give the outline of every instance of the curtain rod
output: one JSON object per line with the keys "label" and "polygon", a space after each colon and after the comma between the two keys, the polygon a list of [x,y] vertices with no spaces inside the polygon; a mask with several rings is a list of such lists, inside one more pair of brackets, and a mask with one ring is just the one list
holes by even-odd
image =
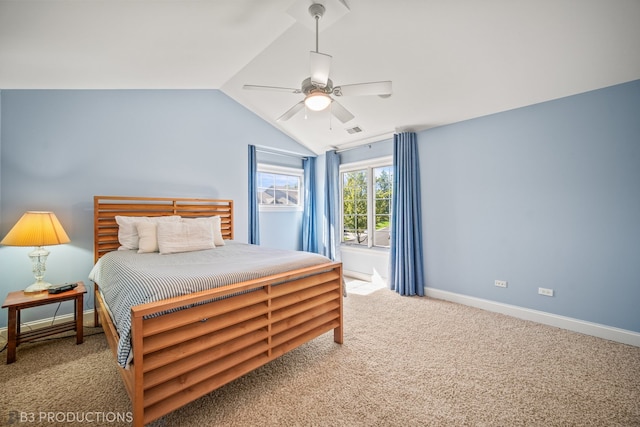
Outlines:
{"label": "curtain rod", "polygon": [[337,151],[336,152],[336,153],[340,153],[350,151],[356,149],[360,149],[366,147],[369,149],[371,148],[371,144],[366,144],[362,145],[335,150]]}
{"label": "curtain rod", "polygon": [[256,151],[259,152],[269,154],[284,156],[289,157],[293,157],[298,158],[303,160],[308,158],[309,156],[293,153],[264,148],[256,146]]}
{"label": "curtain rod", "polygon": [[392,139],[395,133],[399,133],[397,128],[395,132],[386,132],[364,139],[369,142],[340,149],[336,147],[335,149],[337,153],[339,153],[366,147],[370,149],[372,145],[381,142],[383,142],[389,139]]}

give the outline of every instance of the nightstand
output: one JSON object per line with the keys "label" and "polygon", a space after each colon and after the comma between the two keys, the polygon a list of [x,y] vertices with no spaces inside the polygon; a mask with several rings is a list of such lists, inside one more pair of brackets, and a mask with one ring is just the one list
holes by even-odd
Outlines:
{"label": "nightstand", "polygon": [[[22,291],[17,291],[9,293],[6,298],[2,308],[9,308],[8,321],[7,364],[13,363],[16,359],[16,348],[19,344],[32,341],[43,337],[52,335],[67,331],[76,330],[76,343],[80,345],[83,341],[83,297],[86,292],[83,282],[77,282],[77,287],[71,290],[55,294],[50,294],[46,292],[34,294],[26,294]],[[69,300],[73,300],[75,305],[74,316],[74,320],[40,328],[25,332],[21,332],[20,323],[20,311],[27,308],[57,303]]]}

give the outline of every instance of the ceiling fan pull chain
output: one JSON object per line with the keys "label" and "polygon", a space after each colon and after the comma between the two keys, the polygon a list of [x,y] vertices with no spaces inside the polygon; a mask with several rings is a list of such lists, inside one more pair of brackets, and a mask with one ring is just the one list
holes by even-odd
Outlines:
{"label": "ceiling fan pull chain", "polygon": [[330,105],[329,124],[329,130],[332,131],[332,125],[333,107],[333,101]]}

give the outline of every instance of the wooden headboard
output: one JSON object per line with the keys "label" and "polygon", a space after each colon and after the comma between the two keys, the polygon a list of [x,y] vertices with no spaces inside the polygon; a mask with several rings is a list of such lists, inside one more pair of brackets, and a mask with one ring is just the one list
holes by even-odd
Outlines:
{"label": "wooden headboard", "polygon": [[157,216],[178,215],[189,218],[215,216],[221,217],[223,239],[233,239],[233,200],[191,198],[164,198],[138,197],[94,196],[94,263],[105,253],[118,249],[119,245],[118,238],[118,225],[115,220],[115,216]]}

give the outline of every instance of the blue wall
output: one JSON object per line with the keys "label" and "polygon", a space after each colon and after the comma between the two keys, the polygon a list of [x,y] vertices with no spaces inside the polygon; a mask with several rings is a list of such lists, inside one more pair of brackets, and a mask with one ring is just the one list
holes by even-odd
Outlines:
{"label": "blue wall", "polygon": [[[303,212],[297,210],[285,208],[279,211],[265,209],[260,211],[259,215],[260,231],[260,245],[262,246],[290,250],[302,250],[302,222]],[[257,162],[271,165],[299,169],[303,168],[303,156],[277,154],[261,151],[259,146],[257,154]]]}
{"label": "blue wall", "polygon": [[[235,239],[247,241],[247,145],[256,144],[306,154],[310,152],[220,92],[213,90],[102,90],[6,90],[1,92],[0,175],[0,233],[3,237],[26,210],[53,210],[71,238],[70,244],[51,247],[45,279],[53,283],[82,280],[88,283],[87,276],[93,264],[93,195],[170,196],[226,198],[235,200]],[[0,297],[4,299],[7,292],[23,289],[33,281],[28,253],[30,248],[0,247]],[[25,311],[22,321],[51,317],[55,306]],[[93,307],[91,293],[84,308]],[[0,327],[6,326],[6,316],[0,316]],[[71,307],[64,307],[58,314],[69,313]]]}
{"label": "blue wall", "polygon": [[[629,83],[418,133],[426,273],[429,287],[640,332],[640,187],[640,80]],[[222,197],[236,200],[236,240],[246,241],[246,164],[248,143],[308,154],[306,150],[218,91],[1,91],[0,96],[0,234],[4,235],[26,209],[50,209],[56,212],[72,239],[71,244],[52,247],[46,278],[54,282],[85,280],[92,263],[92,198],[94,194]],[[0,247],[0,298],[10,291],[22,289],[33,280],[26,248]],[[322,240],[324,156],[318,156],[319,234]],[[538,286],[555,289],[554,298],[537,295]],[[496,288],[493,283],[497,279],[509,281],[508,289]],[[29,315],[35,318],[51,317],[53,311]],[[357,150],[343,154],[357,161]],[[280,218],[265,218],[265,222],[280,224]],[[6,316],[0,316],[0,327],[6,326]],[[290,242],[299,241],[293,230]]]}
{"label": "blue wall", "polygon": [[[2,200],[1,196],[2,180],[2,172],[1,174],[2,166],[2,137],[1,139],[2,131],[2,91],[0,91],[0,224],[2,224]],[[4,237],[4,235],[1,236]]]}
{"label": "blue wall", "polygon": [[260,226],[260,246],[269,247],[290,250],[302,250],[302,211],[288,210],[282,212],[266,211],[262,211],[259,216]]}
{"label": "blue wall", "polygon": [[340,153],[340,163],[344,164],[374,159],[393,155],[393,139],[389,139],[353,148]]}
{"label": "blue wall", "polygon": [[[421,132],[418,136],[421,173],[423,225],[427,286],[452,292],[640,332],[640,148],[640,80],[629,83]],[[555,289],[555,297],[537,295],[538,287]],[[494,287],[495,279],[508,280],[508,289]]]}

